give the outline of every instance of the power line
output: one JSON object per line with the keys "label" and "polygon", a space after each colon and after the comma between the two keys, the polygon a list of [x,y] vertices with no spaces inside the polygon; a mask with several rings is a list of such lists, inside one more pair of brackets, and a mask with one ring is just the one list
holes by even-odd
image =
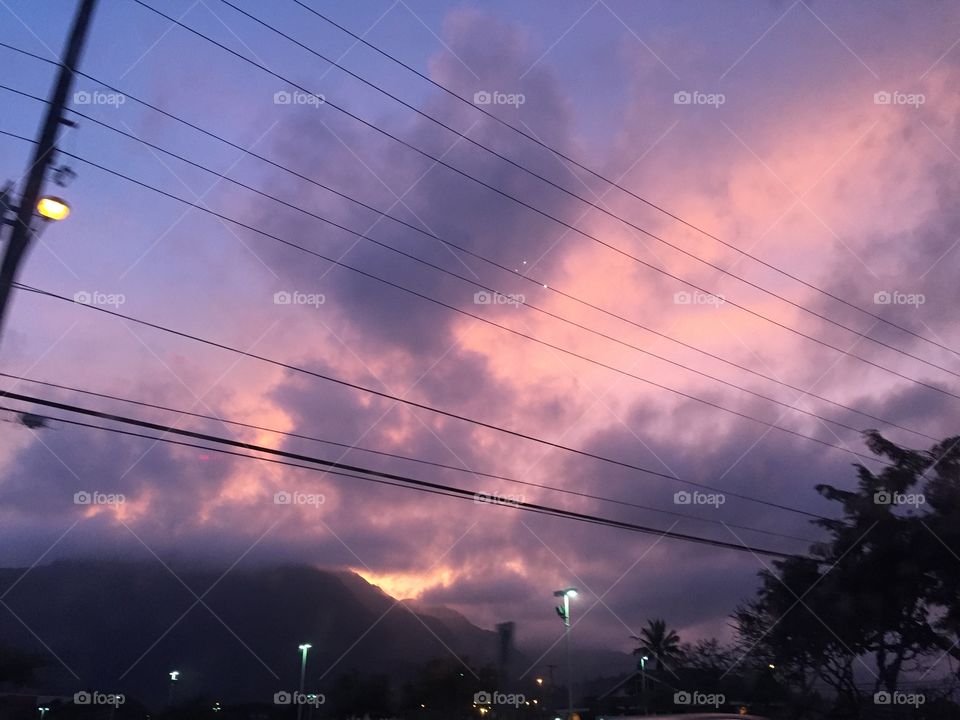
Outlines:
{"label": "power line", "polygon": [[894,328],[956,355],[960,355],[957,350],[904,327],[801,278],[720,238],[633,191],[569,156],[473,102],[382,49],[362,36],[356,34],[300,0],[291,1],[345,33],[364,45],[416,75],[450,96],[518,134],[607,184],[617,188],[642,203],[695,231],[756,262],[829,298]]}
{"label": "power line", "polygon": [[[364,82],[469,142],[488,151],[503,160],[529,173],[537,178],[617,219],[640,232],[720,272],[736,279],[754,288],[873,343],[960,378],[959,373],[872,337],[805,307],[689,252],[587,200],[501,155],[360,77],[353,75]],[[400,138],[326,99],[324,104],[423,156],[524,207],[614,251],[654,271],[674,279],[696,290],[712,295],[716,294],[643,260],[620,248],[580,229],[495,186],[485,182]],[[277,78],[305,92],[312,94],[308,89],[233,50],[225,45],[140,0],[133,1],[197,36]],[[766,321],[839,352],[849,354],[839,348],[770,318],[733,301],[724,300],[730,305]],[[262,21],[256,20],[277,33],[338,67],[342,67]]]}
{"label": "power line", "polygon": [[[219,173],[212,169],[83,113],[75,113],[80,116],[126,137],[252,192],[342,230],[423,265],[481,289],[499,295],[504,294],[494,288],[413,255],[335,222],[326,217],[305,209],[300,206]],[[524,300],[523,306],[572,326],[680,368],[791,410],[861,434],[863,429],[823,416],[723,379],[658,354],[535,305]],[[936,442],[938,438],[838,403],[833,403],[845,409]],[[793,388],[804,395],[817,396],[798,388]],[[498,267],[507,270],[503,265]]]}
{"label": "power line", "polygon": [[99,306],[80,303],[71,298],[48,291],[17,283],[17,287],[26,291],[56,299],[164,332],[301,374],[433,413],[573,454],[672,481],[703,489],[722,493],[728,496],[821,520],[831,519],[821,515],[772,501],[762,499],[701,483],[568,446],[529,434],[465,416],[402,397],[261,355],[225,344],[138,318]]}
{"label": "power line", "polygon": [[[510,477],[384,451],[282,430],[177,408],[42,380],[0,372],[1,377],[90,396],[216,422],[243,428],[305,440],[394,459],[417,463],[428,466],[555,492],[668,515],[694,521],[721,525],[732,528],[788,539],[811,543],[817,540],[697,516],[604,496],[514,478]],[[5,395],[0,389],[0,397]]]}
{"label": "power line", "polygon": [[[561,158],[568,161],[590,173],[600,179],[616,187],[639,200],[643,202],[674,219],[704,235],[760,263],[767,267],[827,296],[841,303],[857,310],[879,321],[925,341],[955,354],[960,354],[955,350],[945,345],[939,343],[895,323],[881,316],[864,309],[848,301],[841,297],[820,288],[813,284],[803,280],[757,257],[756,257],[717,237],[676,215],[653,203],[611,180],[585,166],[573,159],[539,140],[533,136],[528,134],[503,120],[481,107],[475,105],[468,100],[458,95],[444,86],[399,60],[358,36],[319,13],[296,0],[293,0],[320,17],[359,40],[379,53],[391,59],[452,96],[466,103],[475,109],[481,112],[490,118],[507,127],[508,127],[541,146],[549,150]],[[813,337],[805,334],[769,318],[761,314],[744,307],[732,301],[726,301],[727,303],[759,318],[785,329],[790,332],[822,345],[831,349],[867,363],[884,370],[890,372],[887,368],[871,362],[854,354],[845,351],[830,344]],[[346,114],[352,118],[358,121],[396,141],[436,161],[452,170],[481,184],[498,193],[515,200],[517,200],[507,195],[498,189],[488,185],[477,179],[454,167],[440,161],[432,156],[427,154],[415,147],[362,119],[340,108],[331,102],[325,102],[335,109]],[[181,23],[170,18],[159,11],[143,3],[138,0],[134,0],[138,3],[158,14],[162,15],[176,24],[227,51],[245,61],[256,66],[262,70],[286,82],[307,92],[309,91],[297,84],[277,74],[247,58],[191,28]],[[882,345],[899,353],[904,354],[919,361],[948,373],[956,375],[953,371],[906,352],[875,340],[853,329],[841,324],[839,324],[829,318],[822,318],[824,319],[866,339]],[[128,97],[142,104],[196,129],[210,136],[215,137],[228,144],[238,147],[240,147],[203,129],[171,114],[145,101],[136,98],[128,93],[123,93]],[[643,261],[616,248],[610,247],[614,250],[629,257],[653,270],[669,277],[698,290],[713,295],[710,292],[669,273],[667,273],[656,267],[648,264]],[[603,309],[597,307],[565,293],[559,293],[569,298],[587,305],[593,308],[641,328],[650,332],[661,334],[656,331],[638,324],[628,319],[619,316]],[[27,51],[4,42],[0,42],[0,47],[4,47],[11,50],[36,59],[39,61],[52,64],[56,64],[55,62],[34,53]],[[789,385],[770,377],[728,361],[721,358],[716,358],[722,362],[728,363],[752,373],[757,374],[762,377],[771,381],[779,383],[798,391],[811,395],[803,390]],[[418,232],[426,232],[420,228],[408,224],[388,214],[374,209],[374,211],[378,212],[395,221],[407,225]],[[85,77],[93,81],[101,84],[105,87],[116,90],[112,86],[85,73],[78,71],[77,74]],[[577,233],[602,244],[606,244],[597,238],[586,234],[575,228],[568,226]],[[774,296],[788,303],[793,304],[807,312],[813,312],[806,308],[778,295],[774,294]],[[700,349],[672,339],[673,338],[667,338],[672,340],[688,347],[698,352],[704,352]],[[260,159],[275,165],[276,163],[253,153],[247,150],[248,154],[254,155]],[[336,66],[366,82],[368,82],[339,65]],[[654,235],[649,235],[653,238],[670,245],[669,243]],[[841,407],[846,407],[824,398],[820,398],[827,402],[838,405]],[[316,184],[320,184],[311,179],[300,175],[300,177]],[[336,191],[328,187],[324,186],[328,190],[335,193],[341,194]],[[529,208],[541,214],[546,214],[535,208]],[[771,294],[771,292],[759,287],[757,288],[766,293]],[[468,250],[461,248],[462,251],[478,256]],[[278,166],[292,173],[297,174],[293,171],[278,165]],[[465,137],[469,142],[476,144],[475,141]],[[545,215],[558,222],[562,222],[551,216]],[[337,64],[325,57],[323,58],[333,64]],[[425,115],[435,122],[439,122],[433,118]],[[508,159],[503,158],[512,164],[517,165]],[[641,227],[636,229],[646,233]],[[728,272],[720,268],[716,268],[722,272]],[[430,233],[425,233],[433,237],[437,237]],[[905,428],[901,428],[911,432],[916,432]],[[315,54],[319,54],[311,49],[309,50]],[[393,98],[400,102],[404,102],[397,98]],[[418,112],[422,112],[415,108],[411,108]],[[490,262],[484,258],[480,257],[480,259]],[[481,146],[491,152],[487,147]],[[696,258],[702,262],[706,262],[701,259]],[[542,285],[539,281],[533,280],[536,282]],[[871,417],[863,413],[859,413],[869,417]],[[856,410],[851,410],[855,412],[861,412]],[[925,434],[925,437],[931,438]],[[294,42],[298,42],[297,41],[290,39]],[[547,182],[551,182],[550,181],[543,179]],[[525,168],[521,168],[528,172]],[[393,96],[388,94],[391,98]],[[589,202],[585,200],[583,202]],[[258,20],[258,22],[263,22]]]}
{"label": "power line", "polygon": [[[84,73],[78,73],[98,84],[236,149],[347,200],[466,254],[542,288],[710,358],[797,392],[892,427],[935,441],[935,437],[825,397],[709,352],[591,303],[525,274],[516,274],[507,267],[467,248],[447,240],[289,168],[251,150],[243,147],[150,103]],[[119,134],[211,173],[232,183],[294,208],[324,222],[391,251],[484,289],[491,289],[474,281],[447,270],[318,215],[227,177],[204,166],[81,112],[73,110],[75,114]],[[821,416],[702,372],[564,318],[557,318],[640,352],[770,401],[827,422],[835,422]],[[42,102],[43,98],[0,84],[2,89]],[[888,372],[939,392],[941,389],[884,368]],[[43,61],[50,62],[40,56],[0,43],[4,46]],[[552,313],[527,303],[533,310],[558,317]],[[859,433],[860,429],[840,423],[834,423]],[[93,164],[97,168],[118,175],[115,171]],[[84,162],[90,162],[82,158],[76,158]]]}
{"label": "power line", "polygon": [[[845,446],[829,442],[774,423],[770,423],[753,416],[624,370],[498,323],[394,282],[368,272],[272,234],[196,203],[191,202],[131,177],[74,154],[62,152],[65,156],[73,158],[175,200],[300,251],[352,271],[360,275],[465,316],[565,354],[677,395],[762,425],[866,460],[877,461],[875,457],[851,450]],[[752,391],[744,390],[791,409],[849,429],[859,433],[859,429],[792,406]],[[741,387],[695,370],[690,370],[737,388]],[[449,273],[467,282],[478,284],[454,273]],[[296,209],[300,208],[281,200],[277,201]],[[0,129],[0,133],[18,137]],[[558,318],[563,319],[546,311],[541,311]],[[435,268],[447,272],[438,266],[430,265]],[[249,188],[261,194],[266,194],[255,189]],[[398,253],[407,255],[401,251],[393,249]],[[604,335],[610,339],[619,342],[614,338]],[[313,214],[301,209],[306,214]],[[652,353],[636,348],[642,352]]]}
{"label": "power line", "polygon": [[[366,479],[359,474],[392,481],[416,488],[428,488],[476,502],[483,494],[475,491],[362,467],[221,437],[94,410],[69,404],[4,391],[1,396],[33,404],[146,429],[242,449],[320,466],[328,469],[321,471],[330,474],[354,473],[356,479]],[[784,558],[796,556],[765,548],[759,548],[635,524],[524,501],[510,502],[509,507],[649,534],[739,551]],[[127,434],[133,433],[103,426],[85,425],[92,428]],[[137,436],[165,443],[169,438],[141,434]],[[78,426],[83,423],[63,418],[50,418]],[[219,453],[220,449],[201,446],[193,446]],[[245,457],[261,461],[265,458],[240,454]],[[315,467],[301,466],[305,469],[320,470]]]}
{"label": "power line", "polygon": [[[499,295],[505,295],[496,289],[469,278],[348,228],[325,217],[246,184],[223,175],[210,168],[83,113],[74,111],[78,115],[128,138],[252,192],[361,238],[400,255],[483,290]],[[796,406],[715,376],[658,354],[525,301],[522,306],[659,360],[788,409],[860,434],[864,430],[848,424]],[[571,351],[559,347],[525,334],[519,333],[524,337],[584,360],[671,392],[680,393],[676,390]],[[870,416],[874,419],[935,441],[936,438],[882,419]],[[35,99],[36,97],[0,84],[0,88]],[[516,332],[497,323],[490,323],[501,329]],[[831,447],[847,450],[841,446],[830,444]],[[742,417],[768,423],[737,413]],[[719,405],[707,402],[714,408]],[[734,412],[722,406],[726,412]],[[441,303],[445,308],[451,306]],[[472,318],[478,316],[468,313]]]}

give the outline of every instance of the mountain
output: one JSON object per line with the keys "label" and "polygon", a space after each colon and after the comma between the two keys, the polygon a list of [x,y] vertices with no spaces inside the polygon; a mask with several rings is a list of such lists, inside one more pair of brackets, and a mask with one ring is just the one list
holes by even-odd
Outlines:
{"label": "mountain", "polygon": [[388,674],[395,682],[410,678],[417,668],[433,658],[453,658],[451,651],[476,666],[494,663],[497,633],[477,628],[460,615],[444,610],[433,613],[395,600],[353,573],[326,571],[302,565],[222,572],[177,569],[176,575],[159,564],[134,564],[100,561],[63,561],[34,568],[25,574],[22,568],[0,569],[0,594],[9,609],[0,608],[0,646],[46,656],[48,663],[38,678],[45,691],[71,694],[81,689],[110,693],[121,692],[155,705],[168,699],[170,670],[181,672],[174,691],[182,699],[202,693],[235,701],[271,701],[274,693],[298,688],[300,667],[299,644],[310,641],[306,686],[321,689],[345,673]]}
{"label": "mountain", "polygon": [[[80,690],[125,694],[155,707],[168,701],[171,670],[181,673],[173,691],[179,700],[200,696],[225,701],[272,702],[274,693],[299,688],[300,658],[298,645],[309,641],[306,688],[325,692],[346,674],[387,675],[397,691],[430,661],[440,658],[459,671],[459,656],[476,669],[497,664],[497,632],[479,628],[455,610],[394,599],[354,573],[294,565],[229,570],[167,568],[158,563],[69,560],[31,568],[0,568],[0,594],[6,607],[0,607],[0,671],[5,660],[41,655],[47,664],[38,672],[34,689],[45,693],[70,695]],[[583,679],[602,674],[614,675],[632,670],[633,660],[620,652],[577,648],[577,675]],[[529,646],[514,656],[517,668],[542,654]],[[558,647],[540,663],[562,662]]]}

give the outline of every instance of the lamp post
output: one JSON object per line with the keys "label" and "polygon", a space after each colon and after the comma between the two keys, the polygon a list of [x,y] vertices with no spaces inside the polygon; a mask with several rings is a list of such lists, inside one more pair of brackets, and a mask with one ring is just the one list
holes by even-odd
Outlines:
{"label": "lamp post", "polygon": [[40,719],[43,720],[44,717],[47,712],[49,712],[50,708],[48,707],[39,707],[37,708],[40,714]]}
{"label": "lamp post", "polygon": [[647,680],[645,670],[645,666],[648,656],[644,655],[640,659],[642,682],[641,692],[642,696],[642,707],[643,715],[647,715],[648,711],[647,706]]}
{"label": "lamp post", "polygon": [[302,719],[303,697],[305,686],[305,670],[308,650],[313,646],[308,643],[303,643],[298,646],[301,653],[300,685],[299,687],[301,698],[300,696],[297,708],[297,714],[298,720]]}
{"label": "lamp post", "polygon": [[174,693],[175,685],[179,678],[180,672],[175,670],[169,672],[168,675],[170,681],[169,686],[168,705],[172,707],[174,702]]}
{"label": "lamp post", "polygon": [[573,713],[572,690],[572,660],[570,640],[570,599],[577,596],[578,592],[576,588],[570,588],[554,591],[554,596],[563,598],[563,605],[556,607],[556,611],[563,621],[565,629],[564,631],[567,659],[567,706],[568,704],[567,716],[568,720],[572,717]]}

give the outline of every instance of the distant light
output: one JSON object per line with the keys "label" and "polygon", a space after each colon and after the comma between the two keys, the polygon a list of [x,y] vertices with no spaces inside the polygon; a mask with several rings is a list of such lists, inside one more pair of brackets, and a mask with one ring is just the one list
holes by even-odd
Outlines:
{"label": "distant light", "polygon": [[297,647],[302,651],[306,651],[313,647],[312,646],[312,645],[308,643],[303,643],[305,644],[301,644]]}
{"label": "distant light", "polygon": [[536,678],[536,684],[538,685],[542,685],[543,683],[543,678],[538,678],[540,677]]}
{"label": "distant light", "polygon": [[769,663],[771,664],[768,664],[768,668],[772,670],[776,668],[776,667],[773,663]]}
{"label": "distant light", "polygon": [[179,671],[170,671],[169,676],[171,681],[177,681],[179,677],[180,673]]}
{"label": "distant light", "polygon": [[65,219],[70,213],[70,208],[66,201],[60,198],[51,196],[45,196],[38,201],[37,210],[41,216],[49,220],[57,221]]}

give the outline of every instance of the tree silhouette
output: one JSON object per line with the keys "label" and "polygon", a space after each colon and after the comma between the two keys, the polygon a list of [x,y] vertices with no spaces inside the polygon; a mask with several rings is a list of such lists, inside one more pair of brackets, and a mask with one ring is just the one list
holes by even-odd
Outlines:
{"label": "tree silhouette", "polygon": [[873,431],[864,434],[869,449],[887,464],[879,473],[857,464],[857,486],[851,490],[824,483],[817,485],[818,493],[841,506],[840,518],[814,521],[828,533],[828,539],[811,547],[811,558],[794,558],[775,562],[763,572],[757,597],[740,605],[734,615],[741,642],[749,651],[755,666],[768,661],[797,692],[809,695],[815,679],[828,683],[835,692],[835,711],[850,717],[868,717],[877,709],[855,684],[855,669],[868,669],[874,677],[873,692],[895,693],[905,673],[930,669],[946,657],[960,658],[960,497],[960,438],[949,438],[925,452],[900,447]]}
{"label": "tree silhouette", "polygon": [[653,662],[653,666],[657,669],[665,669],[670,670],[671,666],[677,664],[682,658],[680,647],[680,638],[674,630],[668,630],[665,620],[661,619],[648,620],[648,625],[642,629],[639,636],[630,636],[640,644],[633,652],[634,655],[649,657]]}

